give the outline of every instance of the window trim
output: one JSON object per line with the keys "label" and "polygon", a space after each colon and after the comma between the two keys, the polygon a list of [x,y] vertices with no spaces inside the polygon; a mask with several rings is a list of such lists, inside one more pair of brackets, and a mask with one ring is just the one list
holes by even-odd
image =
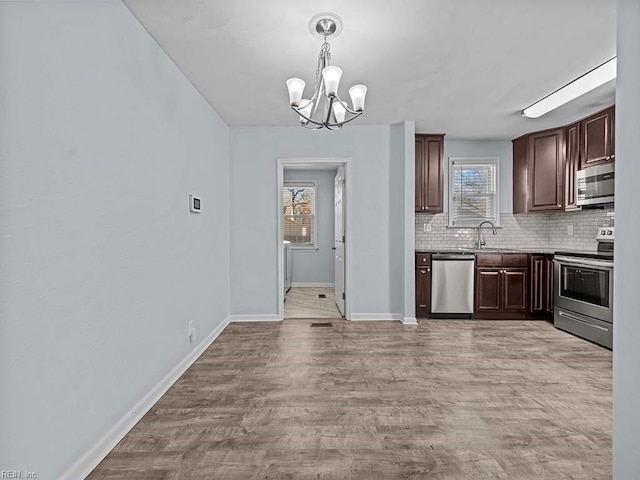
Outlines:
{"label": "window trim", "polygon": [[488,156],[486,157],[449,157],[448,168],[448,193],[447,197],[448,217],[447,228],[461,229],[476,228],[480,222],[474,225],[469,224],[467,225],[453,224],[452,206],[453,202],[453,164],[462,162],[467,165],[495,163],[496,178],[495,185],[495,197],[496,219],[494,223],[496,227],[501,227],[500,183],[500,165],[501,161],[499,156]]}
{"label": "window trim", "polygon": [[[312,188],[313,191],[311,204],[312,208],[313,223],[312,230],[312,241],[308,244],[299,244],[291,243],[290,248],[294,250],[318,250],[317,237],[318,239],[317,230],[317,219],[318,215],[317,208],[317,181],[292,181],[292,182],[283,182],[283,190],[289,188],[295,187],[302,188]],[[281,215],[281,223],[284,219],[284,212]]]}

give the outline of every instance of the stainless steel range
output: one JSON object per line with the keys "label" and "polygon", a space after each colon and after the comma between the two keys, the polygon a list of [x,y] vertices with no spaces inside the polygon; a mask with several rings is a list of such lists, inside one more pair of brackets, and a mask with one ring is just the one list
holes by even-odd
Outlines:
{"label": "stainless steel range", "polygon": [[599,227],[597,236],[598,250],[593,252],[556,252],[554,259],[555,288],[554,297],[554,323],[556,327],[611,349],[613,340],[613,264],[614,227]]}

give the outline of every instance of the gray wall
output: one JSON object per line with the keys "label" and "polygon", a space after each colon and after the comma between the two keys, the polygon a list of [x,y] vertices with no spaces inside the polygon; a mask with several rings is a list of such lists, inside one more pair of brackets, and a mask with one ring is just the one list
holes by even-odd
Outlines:
{"label": "gray wall", "polygon": [[[187,322],[194,319],[199,341],[225,320],[229,313],[228,206],[228,128],[121,3],[110,1],[0,2],[0,368],[0,469],[30,469],[44,479],[56,479],[193,349],[187,337]],[[200,215],[188,213],[188,195],[195,192],[203,198],[204,210]]]}
{"label": "gray wall", "polygon": [[640,174],[640,88],[640,57],[637,52],[640,41],[640,3],[636,0],[618,0],[617,45],[618,69],[616,100],[616,241],[614,317],[613,426],[613,471],[615,480],[640,479],[640,462],[637,455],[640,450],[640,383],[638,379],[640,368],[640,323],[637,298],[640,291],[640,263],[638,255],[638,239],[640,235],[640,217],[638,213],[640,202],[640,190],[637,185]]}
{"label": "gray wall", "polygon": [[391,286],[392,310],[401,312],[403,322],[415,322],[415,293],[414,216],[415,198],[414,194],[415,154],[415,124],[412,120],[400,123],[391,125],[390,130],[390,162],[391,166],[389,174],[390,204],[390,216],[389,239],[391,251],[389,271],[391,278]]}
{"label": "gray wall", "polygon": [[500,162],[499,166],[500,174],[499,186],[500,192],[500,213],[509,213],[513,212],[512,192],[513,188],[512,169],[513,169],[512,146],[512,141],[502,141],[448,140],[445,135],[444,156],[445,167],[444,174],[444,211],[448,213],[448,179],[449,157],[500,157]]}
{"label": "gray wall", "polygon": [[[277,236],[276,170],[276,158],[338,158],[351,157],[351,208],[352,224],[351,253],[352,280],[351,305],[352,313],[382,315],[395,312],[396,304],[392,302],[391,279],[389,274],[391,249],[388,231],[390,227],[389,126],[371,126],[353,125],[346,129],[335,132],[306,130],[299,127],[251,127],[230,129],[231,178],[231,312],[236,315],[276,315],[278,311],[277,247],[280,240]],[[246,198],[241,192],[247,188],[252,190],[252,198]]]}
{"label": "gray wall", "polygon": [[334,244],[334,179],[337,171],[323,170],[306,170],[284,169],[284,182],[291,182],[299,181],[306,182],[316,181],[317,249],[292,249],[292,281],[294,285],[299,283],[328,284],[333,285],[335,279],[334,272],[334,256],[332,248]]}

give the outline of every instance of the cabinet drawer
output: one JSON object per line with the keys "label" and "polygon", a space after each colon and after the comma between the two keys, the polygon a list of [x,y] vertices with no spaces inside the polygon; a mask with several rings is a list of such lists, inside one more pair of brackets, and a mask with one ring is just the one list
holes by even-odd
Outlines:
{"label": "cabinet drawer", "polygon": [[431,254],[429,253],[424,253],[422,254],[416,254],[416,266],[430,266],[431,264]]}
{"label": "cabinet drawer", "polygon": [[507,267],[528,267],[528,256],[525,252],[525,254],[502,254],[502,266]]}
{"label": "cabinet drawer", "polygon": [[503,266],[502,263],[502,254],[476,254],[476,266],[481,267],[499,267]]}

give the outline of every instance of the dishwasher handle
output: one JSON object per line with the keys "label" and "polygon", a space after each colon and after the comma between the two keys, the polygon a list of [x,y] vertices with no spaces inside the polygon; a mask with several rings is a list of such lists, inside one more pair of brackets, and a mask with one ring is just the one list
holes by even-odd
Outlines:
{"label": "dishwasher handle", "polygon": [[432,261],[475,261],[475,254],[455,253],[444,253],[442,254],[432,254]]}

